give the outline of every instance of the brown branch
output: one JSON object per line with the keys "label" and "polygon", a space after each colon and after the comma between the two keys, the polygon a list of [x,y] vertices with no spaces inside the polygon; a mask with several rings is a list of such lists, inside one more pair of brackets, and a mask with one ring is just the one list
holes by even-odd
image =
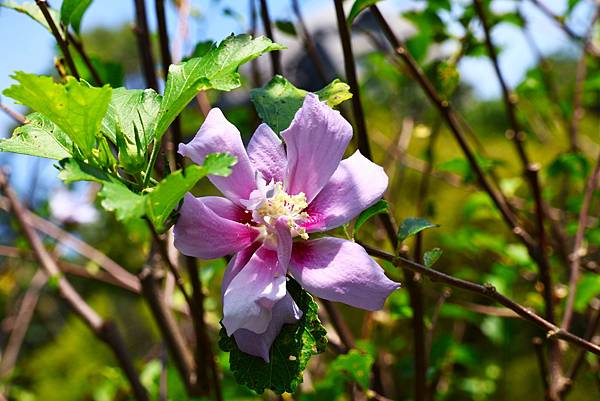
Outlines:
{"label": "brown branch", "polygon": [[165,304],[164,299],[158,287],[158,280],[160,280],[160,275],[154,266],[158,263],[155,253],[151,252],[149,259],[139,276],[142,287],[142,292],[155,319],[167,347],[168,348],[175,365],[189,392],[194,392],[193,384],[196,380],[192,367],[192,359],[187,345],[178,327],[174,318]]}
{"label": "brown branch", "polygon": [[576,233],[572,252],[570,256],[570,268],[569,291],[561,326],[562,329],[569,330],[572,317],[577,286],[580,274],[580,263],[581,257],[585,255],[586,251],[583,245],[585,231],[587,224],[589,211],[594,191],[597,187],[600,174],[600,154],[599,154],[593,171],[587,181],[578,221],[578,225]]}
{"label": "brown branch", "polygon": [[[270,18],[267,4],[266,0],[260,0],[261,19],[262,19],[265,34],[271,41],[275,42],[275,38],[273,32]],[[272,75],[282,75],[281,53],[277,51],[273,51],[269,52],[272,68]]]}
{"label": "brown branch", "polygon": [[31,281],[25,294],[23,297],[18,310],[14,318],[14,323],[7,343],[3,351],[2,357],[0,360],[0,377],[5,377],[11,373],[15,365],[28,328],[32,319],[35,308],[38,302],[41,291],[47,281],[47,276],[42,270],[38,270]]}
{"label": "brown branch", "polygon": [[[570,370],[568,371],[567,376],[563,386],[560,390],[560,394],[564,397],[570,391],[579,371],[582,366],[585,359],[585,352],[582,348],[577,355]],[[600,325],[600,299],[596,298],[591,302],[591,317],[584,335],[584,339],[590,340],[593,338],[594,334]]]}
{"label": "brown branch", "polygon": [[[130,273],[124,268],[106,255],[97,249],[45,219],[26,209],[24,211],[31,223],[36,229],[53,238],[97,264],[108,273],[123,286],[133,292],[140,292],[140,285],[136,276]],[[0,208],[4,209],[4,205],[0,204]]]}
{"label": "brown branch", "polygon": [[74,37],[71,33],[66,31],[67,39],[75,48],[81,57],[84,63],[90,72],[97,85],[101,86],[103,83],[102,79],[99,74],[97,70],[92,63],[84,48],[83,43]]}
{"label": "brown branch", "polygon": [[352,105],[354,120],[356,127],[358,144],[358,148],[363,155],[368,159],[372,159],[372,155],[369,143],[365,117],[360,96],[360,90],[356,72],[356,68],[353,53],[349,28],[347,23],[342,0],[334,0],[338,29],[344,57],[345,74],[352,93]]}
{"label": "brown branch", "polygon": [[0,102],[0,109],[4,112],[16,122],[22,125],[27,123],[27,120],[25,116],[18,112],[12,109],[6,105]]}
{"label": "brown branch", "polygon": [[184,256],[186,266],[192,287],[192,294],[193,310],[191,314],[196,336],[196,348],[195,356],[197,379],[197,383],[200,388],[209,389],[214,394],[217,401],[223,401],[218,369],[210,340],[207,331],[207,325],[205,320],[204,295],[200,278],[198,266],[194,257]]}
{"label": "brown branch", "polygon": [[139,54],[142,62],[142,67],[147,87],[158,90],[158,83],[156,75],[155,66],[152,50],[152,46],[150,38],[145,4],[145,0],[134,0],[136,24],[134,28],[134,33],[136,34]]}
{"label": "brown branch", "polygon": [[131,386],[135,398],[139,401],[149,401],[146,391],[141,383],[133,365],[133,362],[115,325],[110,321],[105,321],[88,305],[65,277],[61,275],[60,269],[52,257],[45,248],[33,228],[30,217],[9,185],[5,175],[0,172],[0,188],[9,201],[12,211],[20,225],[24,234],[46,275],[57,279],[59,292],[71,308],[90,328],[96,335],[111,348]]}
{"label": "brown branch", "polygon": [[292,0],[292,9],[297,19],[304,46],[308,55],[311,60],[320,79],[324,85],[327,84],[327,75],[325,67],[322,62],[314,41],[304,21],[299,4],[298,0]]}
{"label": "brown branch", "polygon": [[388,261],[398,267],[405,268],[428,277],[432,281],[439,281],[454,287],[459,288],[484,296],[493,300],[512,310],[525,320],[529,321],[541,328],[544,329],[548,338],[554,338],[564,340],[587,350],[595,354],[600,355],[600,346],[562,329],[525,307],[498,292],[494,286],[490,284],[480,284],[460,279],[430,268],[406,258],[393,255],[383,251],[374,248],[365,244],[361,244],[371,256],[377,257]]}
{"label": "brown branch", "polygon": [[534,246],[534,242],[527,232],[520,226],[517,218],[509,206],[503,194],[492,186],[487,179],[467,141],[461,127],[460,119],[448,101],[442,99],[437,92],[432,84],[403,44],[398,39],[377,7],[373,5],[370,10],[381,27],[386,37],[392,46],[396,55],[404,61],[410,72],[421,87],[429,99],[439,111],[459,145],[476,176],[481,187],[490,197],[498,209],[504,221],[518,238],[528,247]]}
{"label": "brown branch", "polygon": [[36,0],[36,3],[41,11],[62,53],[64,57],[68,67],[71,73],[76,79],[80,78],[71,55],[68,48],[68,44],[63,37],[50,14],[46,0]]}
{"label": "brown branch", "polygon": [[[169,66],[173,63],[169,46],[169,39],[165,11],[165,0],[155,0],[155,10],[157,18],[159,38],[161,59],[164,80],[166,80],[168,75]],[[171,136],[166,145],[168,153],[174,162],[177,169],[183,167],[183,156],[178,153],[178,146],[182,140],[181,123],[179,117],[177,116],[170,127]]]}
{"label": "brown branch", "polygon": [[533,337],[532,342],[537,359],[538,364],[540,371],[540,375],[544,392],[547,396],[550,387],[549,380],[549,375],[548,366],[545,355],[544,351],[543,342],[542,338],[538,337]]}
{"label": "brown branch", "polygon": [[[112,276],[103,271],[99,271],[93,273],[89,271],[83,266],[58,259],[57,263],[62,273],[69,274],[88,279],[93,279],[107,283],[121,288],[136,294],[140,293],[139,284],[135,287],[131,287],[116,279]],[[0,245],[0,256],[19,258],[28,257],[26,258],[34,259],[35,255],[30,251],[23,250],[15,247]]]}
{"label": "brown branch", "polygon": [[347,353],[351,349],[355,348],[354,336],[353,335],[340,313],[332,302],[321,298],[321,302],[325,309],[331,323],[339,337],[342,344],[342,353]]}

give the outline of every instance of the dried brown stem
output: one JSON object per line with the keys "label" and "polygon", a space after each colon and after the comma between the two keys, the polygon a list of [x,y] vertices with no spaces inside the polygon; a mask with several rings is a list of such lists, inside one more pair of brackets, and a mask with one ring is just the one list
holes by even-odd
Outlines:
{"label": "dried brown stem", "polygon": [[16,122],[22,125],[27,123],[26,117],[20,113],[0,102],[0,109],[4,112]]}
{"label": "dried brown stem", "polygon": [[460,279],[430,268],[406,258],[393,255],[377,249],[365,244],[361,244],[371,256],[377,257],[390,262],[399,267],[404,268],[423,275],[429,278],[433,281],[439,281],[454,287],[459,288],[484,296],[493,300],[512,310],[525,320],[529,321],[541,328],[544,329],[548,338],[554,338],[567,341],[597,355],[600,355],[600,346],[562,329],[525,307],[498,292],[494,286],[490,284],[480,284]]}
{"label": "dried brown stem", "polygon": [[53,19],[49,12],[48,5],[46,0],[36,0],[36,4],[37,4],[44,17],[62,53],[66,63],[72,76],[78,79],[80,77],[78,73],[71,55],[68,48],[68,44],[65,39],[60,32]]}
{"label": "dried brown stem", "polygon": [[141,401],[149,401],[146,391],[141,383],[133,365],[133,362],[116,327],[112,322],[103,320],[83,299],[66,278],[62,276],[59,267],[43,245],[33,228],[30,217],[9,185],[5,175],[0,172],[0,188],[9,201],[12,211],[15,216],[37,259],[47,276],[56,278],[59,292],[71,308],[90,328],[96,335],[111,348],[131,386],[136,400]]}
{"label": "dried brown stem", "polygon": [[572,317],[577,286],[580,274],[580,265],[581,257],[585,255],[586,251],[583,247],[584,235],[588,220],[589,211],[594,191],[597,187],[600,174],[600,154],[599,154],[593,171],[588,178],[580,211],[577,230],[575,236],[573,250],[570,256],[570,268],[569,291],[561,326],[562,329],[569,330]]}
{"label": "dried brown stem", "polygon": [[[275,38],[273,32],[270,18],[267,4],[266,0],[260,0],[260,5],[261,17],[265,34],[271,41],[275,42]],[[273,51],[269,53],[271,62],[272,70],[273,75],[282,75],[281,53],[277,51]]]}
{"label": "dried brown stem", "polygon": [[136,24],[134,28],[134,32],[137,38],[138,50],[142,63],[143,72],[147,87],[158,90],[158,83],[156,75],[154,59],[152,52],[152,46],[149,32],[145,2],[144,0],[134,0]]}

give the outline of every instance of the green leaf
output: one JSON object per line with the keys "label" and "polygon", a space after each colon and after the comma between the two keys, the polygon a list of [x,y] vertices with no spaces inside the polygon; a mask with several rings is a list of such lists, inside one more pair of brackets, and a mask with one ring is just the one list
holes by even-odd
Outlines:
{"label": "green leaf", "polygon": [[106,182],[111,180],[111,177],[103,171],[80,160],[70,158],[61,160],[58,167],[60,171],[58,177],[66,183],[72,183],[78,181],[91,181],[101,183]]}
{"label": "green leaf", "polygon": [[282,32],[291,36],[297,37],[297,32],[294,25],[291,21],[283,20],[279,20],[275,22],[276,27]]}
{"label": "green leaf", "polygon": [[325,87],[315,93],[319,96],[319,99],[326,102],[328,106],[332,107],[332,108],[343,102],[352,98],[349,85],[345,83],[338,79],[336,79]]}
{"label": "green leaf", "polygon": [[129,148],[127,156],[134,159],[140,155],[146,156],[148,148],[154,137],[152,130],[156,120],[155,119],[160,107],[160,99],[158,94],[152,89],[140,90],[128,90],[124,88],[118,88],[113,90],[111,101],[107,112],[102,122],[102,131],[113,143],[117,144],[117,137],[119,132],[123,133],[128,144],[135,145]]}
{"label": "green leaf", "polygon": [[440,248],[434,248],[430,250],[425,252],[423,256],[424,265],[429,268],[433,266],[438,259],[439,259],[443,252]]}
{"label": "green leaf", "polygon": [[[251,91],[251,100],[254,104],[258,114],[263,122],[267,123],[276,133],[288,128],[295,114],[301,107],[304,99],[308,92],[304,90],[297,88],[282,76],[276,75],[262,88],[256,88]],[[334,106],[352,97],[348,85],[337,79],[316,93],[322,101],[326,101],[328,105]]]}
{"label": "green leaf", "polygon": [[363,224],[372,217],[378,214],[385,213],[389,210],[388,204],[385,200],[381,200],[376,203],[362,212],[358,217],[355,222],[354,229],[354,233],[355,235]]}
{"label": "green leaf", "polygon": [[[24,14],[28,16],[43,26],[49,31],[51,30],[45,18],[40,9],[35,2],[28,2],[18,3],[14,1],[4,1],[0,3],[0,7],[8,8]],[[59,23],[60,19],[57,11],[49,7],[48,7],[51,17],[55,23],[56,27],[60,25]]]}
{"label": "green leaf", "polygon": [[284,392],[293,393],[303,378],[303,371],[312,356],[325,351],[327,343],[326,331],[319,320],[317,313],[318,307],[310,295],[299,286],[292,278],[287,281],[287,289],[298,306],[303,312],[303,316],[297,324],[285,324],[273,344],[270,353],[270,363],[265,363],[263,359],[246,354],[239,350],[233,337],[227,337],[225,330],[221,329],[219,345],[222,350],[230,353],[229,360],[231,370],[237,382],[261,393],[266,389],[270,389],[280,394]]}
{"label": "green leaf", "polygon": [[362,11],[370,6],[375,4],[381,0],[356,0],[353,4],[347,19],[348,24],[352,24],[353,22],[356,18]]}
{"label": "green leaf", "polygon": [[107,86],[100,88],[89,87],[86,83],[80,82],[69,76],[65,85],[55,83],[50,76],[39,76],[22,72],[16,72],[12,77],[20,83],[10,87],[4,91],[4,94],[42,114],[63,130],[85,155],[90,155],[94,147],[101,122],[107,110],[111,97],[112,89]]}
{"label": "green leaf", "polygon": [[105,182],[99,194],[102,199],[101,204],[106,210],[115,212],[116,218],[121,221],[125,221],[141,217],[145,214],[144,196],[135,193],[122,183],[117,181],[108,181],[110,182]]}
{"label": "green leaf", "polygon": [[356,349],[352,349],[347,354],[338,356],[331,364],[329,368],[331,370],[342,374],[353,381],[359,384],[360,387],[365,390],[369,388],[371,369],[374,362],[374,357],[368,353],[366,353]]}
{"label": "green leaf", "polygon": [[253,38],[249,35],[230,36],[223,40],[218,47],[212,47],[203,57],[191,59],[182,63],[170,66],[166,81],[164,94],[158,115],[155,133],[157,139],[160,139],[174,119],[201,90],[214,89],[224,91],[229,91],[242,85],[238,71],[239,66],[269,51],[280,50],[284,47],[264,37]]}
{"label": "green leaf", "polygon": [[587,306],[591,300],[595,297],[600,295],[600,276],[594,273],[584,273],[581,278],[577,286],[577,291],[575,295],[574,305],[574,309],[578,312],[584,312]]}
{"label": "green leaf", "polygon": [[412,217],[404,220],[401,224],[398,231],[398,241],[402,242],[409,237],[415,235],[420,232],[426,229],[438,227],[440,225],[434,224],[423,218],[418,218]]}
{"label": "green leaf", "polygon": [[64,25],[71,25],[75,31],[79,34],[81,21],[85,12],[92,2],[92,0],[63,0],[62,6],[60,11],[61,21]]}
{"label": "green leaf", "polygon": [[11,138],[0,140],[0,151],[17,153],[59,160],[72,156],[72,142],[62,130],[44,116],[38,113],[33,113],[27,116],[27,123],[15,129]]}
{"label": "green leaf", "polygon": [[169,175],[165,178],[147,195],[146,206],[146,214],[151,221],[158,230],[162,230],[162,226],[173,210],[188,191],[196,184],[198,180],[209,174],[222,176],[230,174],[231,168],[236,162],[236,158],[225,153],[208,155],[203,166],[195,165],[191,165],[185,168],[184,172],[179,170]]}

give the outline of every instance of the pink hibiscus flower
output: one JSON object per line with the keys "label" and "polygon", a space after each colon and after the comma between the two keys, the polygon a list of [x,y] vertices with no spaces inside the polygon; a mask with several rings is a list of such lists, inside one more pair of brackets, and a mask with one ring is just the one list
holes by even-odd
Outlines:
{"label": "pink hibiscus flower", "polygon": [[224,326],[228,335],[233,335],[239,348],[268,362],[270,346],[285,323],[295,323],[303,314],[286,290],[286,278],[289,274],[307,290],[318,297],[369,310],[380,310],[389,294],[400,286],[386,277],[383,270],[361,246],[351,241],[332,237],[310,238],[310,234],[326,231],[345,224],[381,198],[388,185],[388,179],[382,168],[368,160],[357,151],[349,158],[341,160],[352,135],[352,127],[339,113],[320,101],[316,95],[308,94],[288,129],[282,131],[283,143],[267,124],[260,125],[245,150],[239,132],[217,108],[211,110],[195,138],[188,144],[180,145],[179,152],[200,165],[209,153],[226,152],[238,158],[229,177],[208,176],[225,197],[195,197],[187,193],[174,229],[175,245],[183,254],[204,259],[216,258],[235,253],[225,272],[222,286]]}

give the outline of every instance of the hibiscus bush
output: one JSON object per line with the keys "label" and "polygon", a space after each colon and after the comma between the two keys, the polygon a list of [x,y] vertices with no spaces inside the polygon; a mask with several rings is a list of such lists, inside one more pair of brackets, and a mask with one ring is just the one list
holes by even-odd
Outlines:
{"label": "hibiscus bush", "polygon": [[[15,70],[2,94],[27,112],[23,115],[4,102],[0,106],[16,123],[11,134],[0,140],[0,152],[20,155],[4,159],[0,177],[1,233],[0,299],[6,311],[1,328],[0,400],[385,400],[597,399],[600,394],[600,305],[598,187],[600,164],[598,153],[600,75],[597,1],[566,1],[560,13],[544,1],[415,1],[407,8],[371,0],[332,1],[323,30],[313,35],[302,14],[318,7],[291,0],[289,19],[271,20],[268,1],[250,1],[248,32],[234,33],[215,42],[200,42],[183,52],[193,1],[134,0],[135,31],[82,31],[81,24],[93,0],[63,0],[58,7],[39,0],[0,3],[12,17],[39,24],[56,42],[55,70],[43,76]],[[503,51],[497,42],[508,27],[522,36],[537,60],[516,85],[508,82]],[[484,61],[499,88],[497,99],[483,101],[461,77],[463,62]],[[27,164],[25,179],[31,181],[30,197],[23,192],[18,160],[50,160],[61,183],[53,193],[38,191],[39,168]],[[530,26],[540,17],[564,38],[565,54],[552,55],[539,50]],[[243,18],[227,5],[213,2],[229,18]],[[168,9],[177,13],[177,27],[169,27]],[[264,34],[257,34],[259,13]],[[156,19],[156,35],[148,22]]]}

